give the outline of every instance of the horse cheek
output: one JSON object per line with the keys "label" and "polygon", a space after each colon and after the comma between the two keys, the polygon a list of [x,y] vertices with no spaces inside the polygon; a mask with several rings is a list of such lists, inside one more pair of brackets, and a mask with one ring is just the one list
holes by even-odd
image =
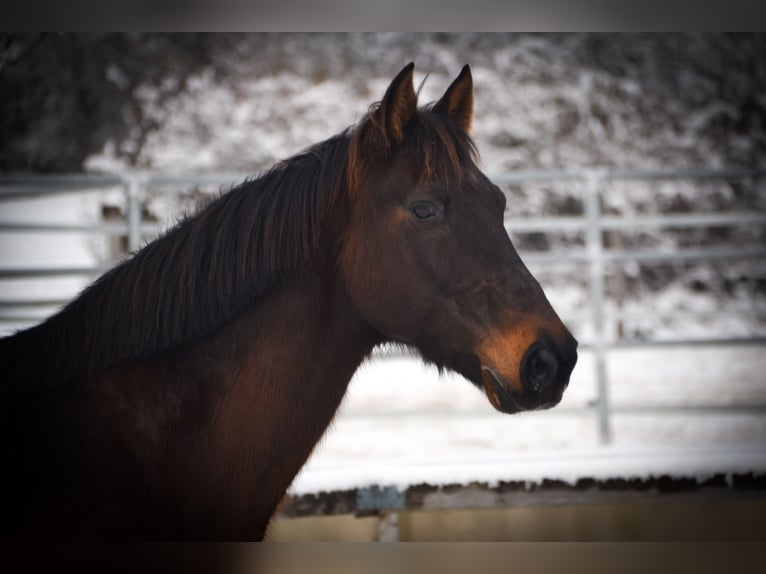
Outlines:
{"label": "horse cheek", "polygon": [[413,289],[417,291],[418,281],[412,278],[410,265],[407,255],[400,252],[396,243],[381,233],[376,241],[355,240],[353,245],[348,244],[343,263],[345,279],[350,299],[357,310],[368,323],[386,339],[405,342],[411,338],[416,324],[419,306],[412,293]]}

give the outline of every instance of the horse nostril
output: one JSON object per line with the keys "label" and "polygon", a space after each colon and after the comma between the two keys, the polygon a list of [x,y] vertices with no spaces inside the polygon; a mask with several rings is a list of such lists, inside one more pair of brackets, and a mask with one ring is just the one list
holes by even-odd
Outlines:
{"label": "horse nostril", "polygon": [[558,361],[555,355],[550,349],[542,345],[532,347],[527,352],[522,360],[521,373],[521,380],[523,385],[527,390],[536,392],[542,390],[554,380],[558,371]]}

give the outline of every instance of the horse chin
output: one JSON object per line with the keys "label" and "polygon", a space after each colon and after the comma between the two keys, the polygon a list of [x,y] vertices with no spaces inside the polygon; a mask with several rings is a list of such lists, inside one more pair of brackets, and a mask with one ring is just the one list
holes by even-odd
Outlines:
{"label": "horse chin", "polygon": [[518,404],[502,379],[490,367],[482,366],[482,383],[486,394],[493,407],[499,411],[508,414],[516,413],[524,409]]}

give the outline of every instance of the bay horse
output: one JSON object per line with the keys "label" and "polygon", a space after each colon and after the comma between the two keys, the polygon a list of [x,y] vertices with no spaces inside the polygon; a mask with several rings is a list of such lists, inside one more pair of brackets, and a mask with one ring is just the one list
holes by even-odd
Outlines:
{"label": "bay horse", "polygon": [[438,101],[418,109],[411,62],[393,80],[383,96],[357,124],[230,190],[99,278],[57,314],[37,326],[0,340],[2,440],[2,532],[4,537],[146,539],[261,539],[280,499],[333,418],[354,372],[378,345],[389,342],[415,349],[427,363],[458,372],[484,392],[494,408],[506,413],[551,407],[559,402],[577,358],[576,343],[517,254],[503,225],[506,197],[479,169],[470,133],[473,114],[473,81],[467,65]]}

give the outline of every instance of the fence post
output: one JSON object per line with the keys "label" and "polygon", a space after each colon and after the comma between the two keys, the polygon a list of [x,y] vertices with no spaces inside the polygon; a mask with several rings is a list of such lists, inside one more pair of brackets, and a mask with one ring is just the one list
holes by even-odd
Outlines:
{"label": "fence post", "polygon": [[379,515],[376,531],[376,540],[379,542],[399,542],[400,536],[398,522],[398,515],[396,511],[391,511],[389,512],[381,512]]}
{"label": "fence post", "polygon": [[127,234],[128,250],[131,254],[140,248],[141,240],[141,218],[143,194],[143,178],[137,174],[132,174],[128,176],[127,195]]}
{"label": "fence post", "polygon": [[587,221],[586,242],[589,265],[589,284],[591,315],[596,366],[598,436],[600,444],[608,444],[611,440],[611,432],[606,361],[606,347],[604,323],[605,281],[603,250],[603,236],[601,224],[601,187],[606,179],[603,171],[591,170],[586,173],[585,212]]}

